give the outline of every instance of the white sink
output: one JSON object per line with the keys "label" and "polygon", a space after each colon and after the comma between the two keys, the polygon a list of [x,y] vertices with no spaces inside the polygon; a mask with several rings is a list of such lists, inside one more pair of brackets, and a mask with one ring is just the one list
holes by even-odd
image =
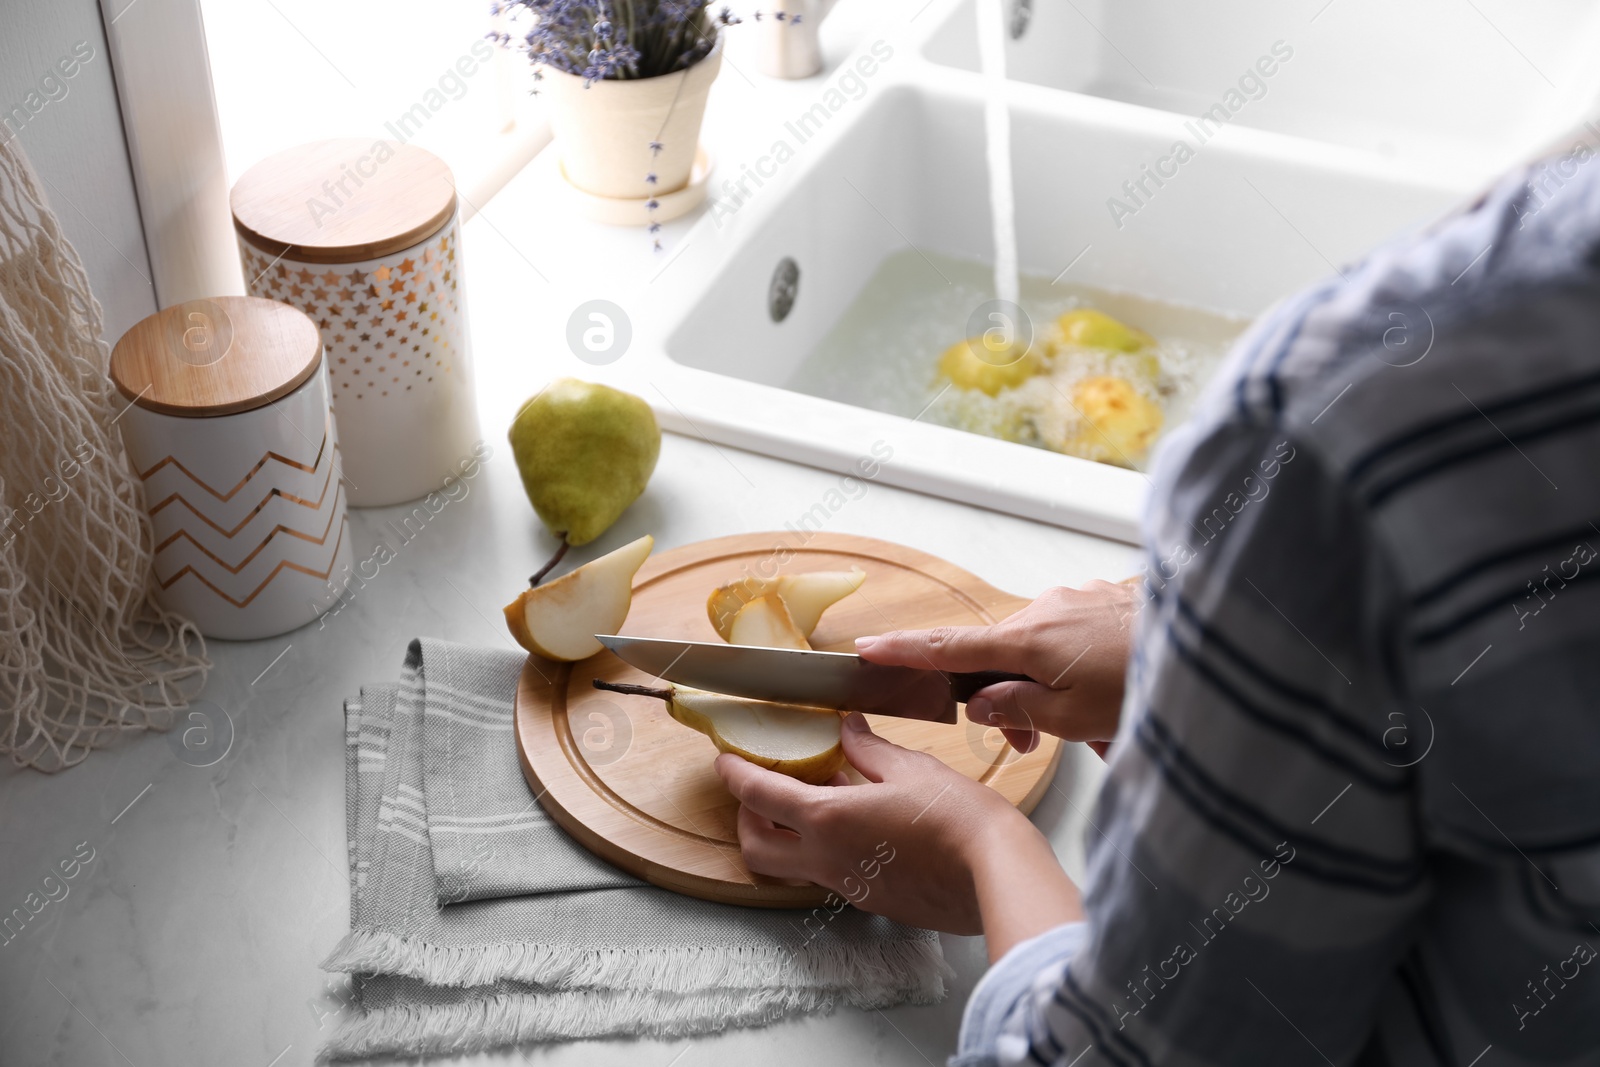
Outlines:
{"label": "white sink", "polygon": [[[866,463],[878,480],[1096,534],[1134,542],[1146,484],[1143,474],[799,393],[786,385],[887,256],[910,246],[922,252],[988,262],[991,253],[980,78],[954,74],[902,47],[874,78],[864,99],[846,104],[731,217],[719,210],[700,220],[652,287],[654,308],[671,310],[639,359],[615,379],[625,387],[643,372],[663,425],[684,433],[853,475]],[[1114,219],[1107,202],[1183,137],[1183,116],[1084,95],[1010,84],[1020,259],[1023,271],[1248,317],[1331,272],[1385,238],[1432,217],[1458,199],[1464,188],[1425,182],[1371,155],[1236,127],[1206,144],[1159,188],[1151,184],[1136,211]],[[789,258],[801,271],[793,310],[781,323],[769,317],[768,294],[774,271]],[[825,522],[828,512],[797,501],[797,526],[808,512]]]}
{"label": "white sink", "polygon": [[[1403,0],[1212,0],[1206,3],[1137,0],[1023,0],[1030,13],[1019,36],[1007,42],[1008,73],[1021,82],[1184,114],[1207,132],[1222,123],[1298,136],[1375,153],[1409,169],[1451,180],[1452,176],[1488,177],[1577,121],[1600,88],[1600,65],[1594,62],[1600,15],[1591,0]],[[977,63],[971,0],[945,7],[924,44],[924,56],[939,64],[975,72]],[[1197,120],[1210,110],[1210,126]]]}

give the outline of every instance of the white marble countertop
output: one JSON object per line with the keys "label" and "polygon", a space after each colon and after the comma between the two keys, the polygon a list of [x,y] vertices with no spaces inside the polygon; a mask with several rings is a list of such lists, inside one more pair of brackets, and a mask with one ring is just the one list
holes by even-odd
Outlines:
{"label": "white marble countertop", "polygon": [[[510,642],[496,610],[553,545],[526,502],[503,435],[516,406],[552,376],[585,371],[560,340],[568,313],[585,298],[623,296],[662,269],[638,231],[611,231],[550,217],[547,161],[540,160],[498,195],[466,229],[465,244],[483,434],[496,451],[466,498],[450,504],[332,619],[271,640],[209,645],[215,665],[202,699],[231,719],[235,735],[225,757],[203,769],[182,761],[172,735],[144,735],[55,777],[0,769],[0,914],[20,906],[64,858],[91,856],[67,890],[0,948],[0,1064],[264,1066],[310,1063],[343,1008],[346,986],[316,966],[348,927],[341,702],[363,683],[396,678],[407,641],[419,634],[488,645]],[[580,1064],[825,1063],[940,1064],[953,1048],[963,1003],[986,964],[981,940],[946,937],[944,949],[958,976],[945,1004],[872,1013],[852,1009],[688,1041],[587,1042],[491,1054],[456,1062]],[[1003,589],[1032,596],[1052,585],[1123,577],[1136,568],[1131,547],[875,484],[832,516],[828,529],[896,540],[950,560]],[[582,559],[648,532],[662,549],[725,534],[783,528],[837,483],[835,475],[669,433],[650,489]],[[1077,748],[1035,814],[1071,872],[1081,871],[1082,814],[1098,778],[1098,760]],[[705,137],[737,158],[738,97],[808,100],[819,92],[820,79],[750,88],[735,74],[724,73]],[[869,27],[848,3],[824,30],[825,53],[835,65]],[[363,558],[396,508],[350,512],[357,557]],[[688,222],[668,226],[668,242],[682,237]]]}

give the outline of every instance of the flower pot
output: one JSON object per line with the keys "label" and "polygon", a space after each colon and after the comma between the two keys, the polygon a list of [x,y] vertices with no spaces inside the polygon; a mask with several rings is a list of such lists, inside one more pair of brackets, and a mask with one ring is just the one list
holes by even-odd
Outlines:
{"label": "flower pot", "polygon": [[[545,66],[540,85],[550,105],[550,120],[566,180],[581,191],[599,197],[640,200],[677,191],[690,183],[707,96],[721,64],[721,37],[703,60],[685,70],[646,79],[596,81],[585,88],[583,78]],[[659,153],[651,151],[653,141],[662,145]],[[652,185],[646,178],[652,173],[658,180]]]}

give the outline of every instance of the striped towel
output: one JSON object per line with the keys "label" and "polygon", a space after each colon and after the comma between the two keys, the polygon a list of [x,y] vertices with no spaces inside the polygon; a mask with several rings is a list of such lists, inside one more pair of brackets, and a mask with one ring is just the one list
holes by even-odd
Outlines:
{"label": "striped towel", "polygon": [[355,975],[355,1003],[321,1053],[326,1061],[386,1054],[458,1054],[511,1044],[615,1036],[679,1036],[763,1024],[792,1013],[829,1010],[838,1003],[864,1008],[939,1001],[949,975],[936,935],[845,908],[825,924],[803,922],[810,913],[739,908],[692,899],[650,886],[611,867],[576,844],[546,817],[521,774],[512,728],[514,693],[524,656],[424,639],[410,644],[399,685],[366,686],[346,707],[347,824],[351,878],[351,929],[322,966]]}

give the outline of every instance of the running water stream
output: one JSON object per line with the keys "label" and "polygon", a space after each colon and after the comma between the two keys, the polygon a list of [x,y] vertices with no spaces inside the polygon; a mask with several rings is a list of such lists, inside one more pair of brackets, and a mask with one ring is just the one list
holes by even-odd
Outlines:
{"label": "running water stream", "polygon": [[1020,297],[1020,290],[1012,170],[1010,118],[1005,98],[1005,18],[1002,0],[976,0],[977,38],[981,69],[984,77],[986,146],[992,228],[994,243],[994,291],[996,298],[1017,307]]}

